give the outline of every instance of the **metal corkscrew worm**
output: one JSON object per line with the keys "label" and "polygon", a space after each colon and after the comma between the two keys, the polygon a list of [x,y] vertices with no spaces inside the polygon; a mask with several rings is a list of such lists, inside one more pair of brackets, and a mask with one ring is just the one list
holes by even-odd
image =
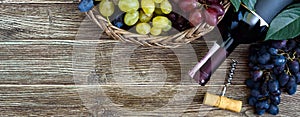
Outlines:
{"label": "metal corkscrew worm", "polygon": [[238,63],[238,61],[233,59],[232,58],[232,63],[231,63],[229,72],[227,82],[224,86],[221,96],[224,96],[226,92],[227,88],[227,86],[231,85],[231,82],[233,78],[236,68],[236,66]]}
{"label": "metal corkscrew worm", "polygon": [[238,61],[232,59],[231,67],[229,72],[227,82],[224,86],[221,96],[219,95],[209,94],[211,93],[206,93],[204,99],[203,104],[217,107],[222,109],[229,110],[236,112],[240,112],[242,107],[242,101],[231,99],[224,96],[228,86],[231,84],[231,80],[233,79],[234,72],[238,63]]}

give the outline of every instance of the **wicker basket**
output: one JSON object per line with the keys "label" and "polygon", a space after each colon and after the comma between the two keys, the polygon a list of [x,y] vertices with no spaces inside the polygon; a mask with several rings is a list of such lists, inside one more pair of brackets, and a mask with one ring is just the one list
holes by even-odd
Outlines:
{"label": "wicker basket", "polygon": [[[86,13],[87,16],[93,21],[109,36],[117,40],[124,42],[136,43],[137,44],[147,46],[159,47],[174,48],[180,46],[180,45],[188,43],[194,40],[199,38],[212,30],[213,30],[214,26],[211,26],[204,22],[200,24],[199,25],[186,30],[175,34],[174,35],[162,36],[143,35],[130,32],[126,30],[121,29],[114,26],[110,23],[108,23],[107,19],[101,16],[97,8],[94,7],[93,9],[87,12]],[[229,0],[223,0],[225,1],[221,4],[225,7],[225,12],[227,11],[230,5],[230,4]],[[219,17],[218,21],[219,21],[224,17]]]}

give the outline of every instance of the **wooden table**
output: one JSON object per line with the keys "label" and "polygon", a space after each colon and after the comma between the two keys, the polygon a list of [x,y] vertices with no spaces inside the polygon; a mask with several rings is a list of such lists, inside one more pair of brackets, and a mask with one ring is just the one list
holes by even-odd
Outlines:
{"label": "wooden table", "polygon": [[[0,76],[1,80],[0,85],[0,112],[1,116],[9,115],[10,116],[73,116],[147,116],[151,115],[158,116],[254,116],[253,112],[253,108],[248,105],[246,101],[249,94],[249,91],[244,84],[245,79],[249,77],[247,65],[247,49],[250,45],[240,45],[215,73],[207,86],[200,87],[192,80],[186,77],[187,72],[208,50],[206,45],[211,45],[211,41],[204,41],[201,39],[194,41],[190,44],[176,50],[168,49],[161,49],[145,47],[138,47],[131,50],[127,47],[136,47],[131,45],[123,45],[115,41],[104,35],[100,38],[94,35],[82,39],[77,35],[84,30],[92,34],[100,34],[100,29],[86,20],[85,13],[80,13],[77,9],[78,0],[0,0]],[[235,113],[208,106],[202,104],[204,94],[208,92],[216,94],[220,94],[226,75],[229,70],[230,59],[234,59],[239,61],[232,85],[228,90],[226,96],[235,99],[242,100],[244,104],[241,113]],[[282,102],[280,105],[280,112],[279,116],[300,116],[299,101],[300,92],[292,96],[288,96],[285,92],[282,96]],[[214,30],[213,32],[203,37],[208,40],[215,38],[220,38],[215,35],[218,31]],[[264,116],[270,116],[268,113]]]}

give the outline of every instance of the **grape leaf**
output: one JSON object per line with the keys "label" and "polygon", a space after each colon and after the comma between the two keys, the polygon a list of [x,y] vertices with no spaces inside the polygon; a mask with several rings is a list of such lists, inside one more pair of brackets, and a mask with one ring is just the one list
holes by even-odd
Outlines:
{"label": "grape leaf", "polygon": [[257,0],[242,0],[242,3],[247,6],[250,10],[254,10],[254,7]]}
{"label": "grape leaf", "polygon": [[281,40],[293,38],[299,35],[300,33],[300,3],[299,3],[292,5],[285,9],[279,14],[274,18],[270,25],[270,28],[267,33],[265,40]]}
{"label": "grape leaf", "polygon": [[241,0],[230,0],[231,4],[235,7],[235,11],[238,11],[241,3]]}

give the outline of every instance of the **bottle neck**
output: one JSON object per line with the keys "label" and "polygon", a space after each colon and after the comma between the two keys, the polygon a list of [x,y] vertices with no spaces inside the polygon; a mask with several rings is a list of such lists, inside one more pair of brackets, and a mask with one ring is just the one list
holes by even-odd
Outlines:
{"label": "bottle neck", "polygon": [[[221,45],[224,42],[236,44],[236,43],[243,44],[247,44],[255,42],[264,38],[267,31],[269,25],[256,13],[248,9],[248,8],[243,5],[241,5],[240,10],[236,12],[235,13],[233,7],[230,8],[228,12],[224,17],[222,21],[218,24],[218,27],[221,33],[223,40],[218,41],[217,43]],[[228,39],[234,41],[232,42],[227,42]]]}
{"label": "bottle neck", "polygon": [[269,24],[270,24],[273,18],[285,7],[293,2],[293,0],[257,0],[256,4],[255,5],[255,12],[263,19]]}

